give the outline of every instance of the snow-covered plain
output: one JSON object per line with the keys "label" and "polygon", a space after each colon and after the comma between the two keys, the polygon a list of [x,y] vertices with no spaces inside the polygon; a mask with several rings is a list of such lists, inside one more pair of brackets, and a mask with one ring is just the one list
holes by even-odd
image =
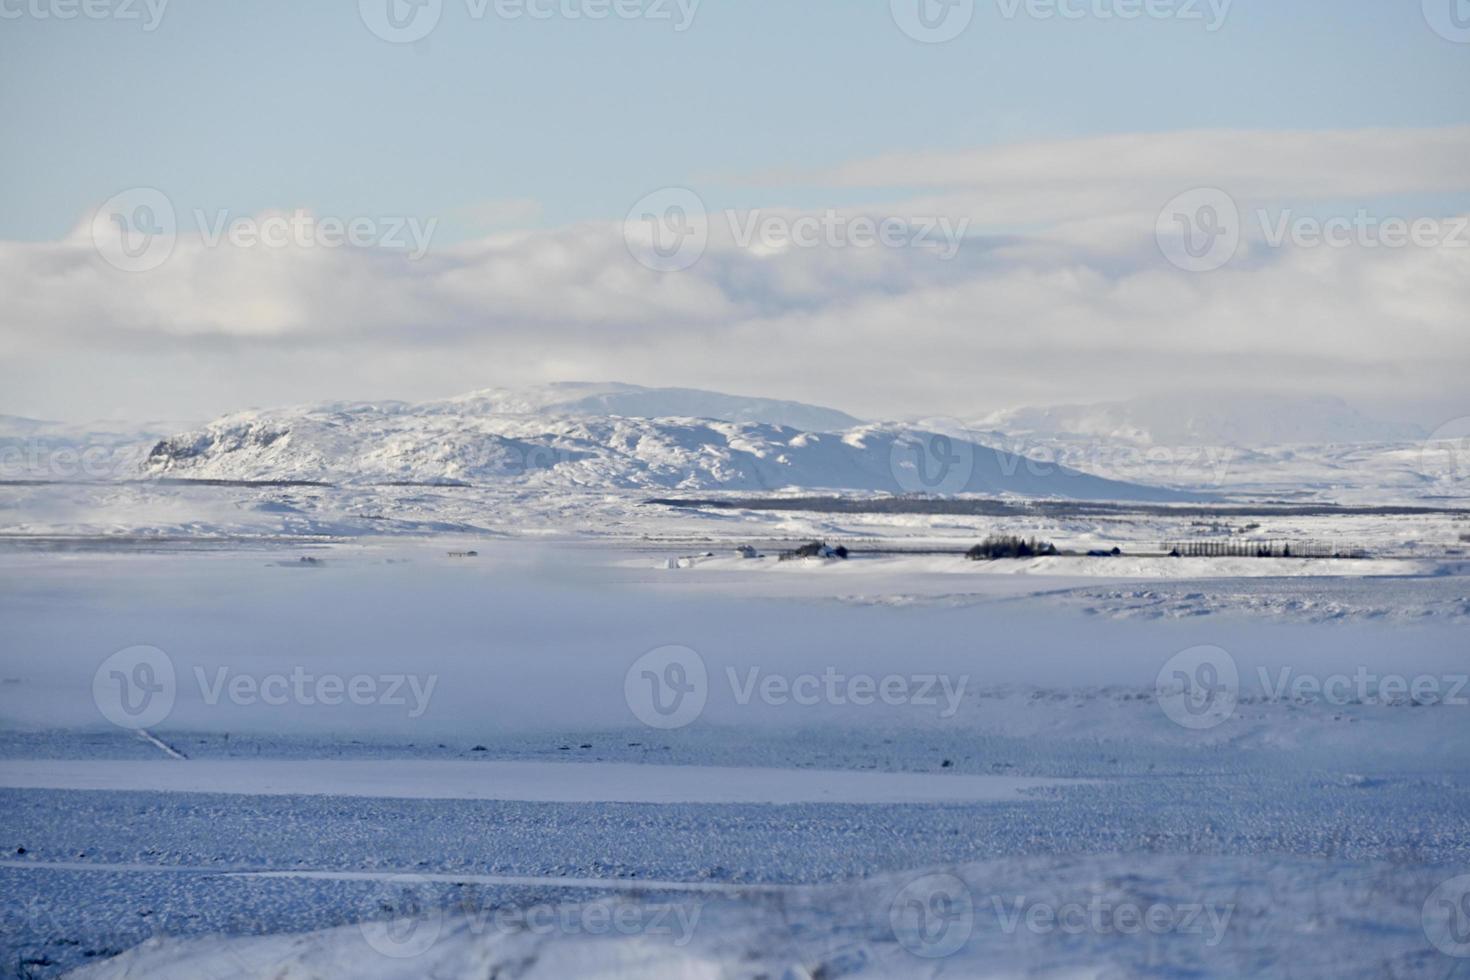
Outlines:
{"label": "snow-covered plain", "polygon": [[[651,505],[649,495],[712,497],[838,489],[850,498],[883,495],[902,432],[810,406],[611,385],[484,393],[431,406],[329,406],[226,420],[133,454],[126,471],[73,475],[46,454],[75,435],[48,429],[38,481],[0,485],[0,943],[4,970],[21,977],[631,977],[1449,977],[1467,969],[1470,873],[1470,572],[1457,471],[1411,442],[1229,450],[1258,470],[1221,481],[1182,478],[1164,462],[1080,468],[1128,481],[1247,499],[1433,504],[1426,512],[1212,511],[1224,505],[986,514],[845,513]],[[1192,539],[1336,541],[1366,558],[1167,558],[1160,542]],[[963,549],[994,532],[1038,535],[1070,554],[1017,561],[967,562]],[[851,559],[777,560],[778,552],[815,537],[854,548]],[[242,481],[308,479],[312,485],[142,480],[155,471]],[[1132,426],[1136,412],[1057,417],[1074,425]],[[562,452],[539,477],[522,469],[539,445]],[[1201,438],[1248,431],[1205,420],[1187,430]],[[794,472],[831,476],[831,484],[787,485]],[[1076,446],[1074,432],[1023,436]]]}
{"label": "snow-covered plain", "polygon": [[[1470,868],[1470,750],[1457,680],[1467,671],[1460,576],[1337,577],[1334,598],[1342,607],[1421,604],[1441,611],[1409,622],[1366,615],[1326,619],[1250,609],[1240,595],[1279,596],[1288,579],[1177,580],[1185,591],[1227,593],[1208,616],[1099,617],[1100,590],[1134,590],[1128,580],[978,573],[957,557],[771,563],[720,557],[665,569],[676,548],[639,542],[432,537],[294,545],[25,549],[0,552],[0,613],[9,628],[0,697],[0,824],[5,827],[6,952],[22,975],[50,975],[97,960],[88,976],[478,976],[518,969],[525,976],[1444,976],[1455,964],[1420,921],[1433,890]],[[93,684],[105,657],[140,643],[166,652],[177,682],[172,709],[141,738],[102,717]],[[649,727],[626,687],[645,654],[672,645],[695,651],[706,670],[706,704],[685,728]],[[1205,646],[1227,650],[1239,675],[1237,697],[1217,723],[1195,728],[1173,721],[1157,685],[1176,655]],[[416,677],[428,701],[323,704],[316,692],[268,703],[269,677]],[[864,699],[853,678],[892,678],[904,697]],[[1342,699],[1291,686],[1301,678],[1348,678]],[[1129,932],[1133,907],[1156,910],[1160,927]],[[490,784],[521,771],[490,794],[453,788],[467,777]],[[1048,915],[1097,908],[1062,928]],[[1410,686],[1382,693],[1383,679],[1402,676]]]}

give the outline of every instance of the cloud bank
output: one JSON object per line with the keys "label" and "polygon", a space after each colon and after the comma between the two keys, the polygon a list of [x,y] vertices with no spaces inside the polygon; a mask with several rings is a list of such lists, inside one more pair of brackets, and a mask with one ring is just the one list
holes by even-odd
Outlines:
{"label": "cloud bank", "polygon": [[[1113,398],[1185,387],[1245,387],[1441,405],[1460,396],[1470,358],[1470,233],[1455,231],[1470,183],[1470,126],[1431,129],[1306,132],[1211,131],[1137,135],[862,159],[821,174],[762,175],[771,208],[726,214],[713,193],[701,193],[705,214],[683,214],[709,241],[689,268],[661,272],[638,261],[620,219],[431,246],[417,261],[392,247],[211,242],[183,212],[167,260],[146,271],[123,271],[104,256],[128,231],[90,215],[62,242],[0,244],[0,342],[10,354],[0,372],[10,413],[53,416],[203,416],[237,407],[328,398],[434,397],[480,387],[585,378],[706,387],[823,402],[872,417],[938,413],[967,417],[1015,404]],[[1238,206],[1241,241],[1228,262],[1206,274],[1177,267],[1160,248],[1161,210],[1185,190],[1218,187]],[[831,199],[888,192],[889,202],[830,208],[795,207],[784,184],[821,187]],[[1353,220],[1344,244],[1296,234],[1302,218]],[[941,221],[967,232],[953,257],[917,238],[917,230]],[[1433,234],[1395,246],[1393,224],[1434,218]],[[875,245],[862,232],[885,224],[907,232]],[[1405,214],[1407,200],[1440,202]],[[391,218],[371,215],[381,238]],[[809,245],[791,232],[817,229]]]}

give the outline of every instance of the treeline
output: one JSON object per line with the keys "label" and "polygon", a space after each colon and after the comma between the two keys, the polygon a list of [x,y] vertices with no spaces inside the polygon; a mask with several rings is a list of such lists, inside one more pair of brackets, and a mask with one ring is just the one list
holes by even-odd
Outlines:
{"label": "treeline", "polygon": [[1028,539],[1013,535],[991,535],[968,551],[966,556],[972,561],[1023,558],[1054,555],[1058,553],[1056,547],[1050,542],[1041,541],[1034,537]]}
{"label": "treeline", "polygon": [[1185,557],[1237,557],[1282,558],[1302,557],[1317,558],[1362,558],[1366,554],[1362,548],[1327,542],[1281,540],[1277,541],[1230,539],[1194,539],[1162,543],[1161,550],[1172,556]]}

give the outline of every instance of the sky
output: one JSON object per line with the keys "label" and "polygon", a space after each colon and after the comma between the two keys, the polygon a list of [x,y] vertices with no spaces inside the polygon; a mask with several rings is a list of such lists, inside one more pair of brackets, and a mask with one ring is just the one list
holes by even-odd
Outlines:
{"label": "sky", "polygon": [[251,0],[0,0],[0,413],[48,418],[204,418],[235,409],[333,399],[436,398],[484,387],[583,379],[694,386],[825,403],[868,417],[945,414],[966,418],[1014,405],[1097,400],[1199,387],[1331,394],[1427,427],[1470,412],[1464,380],[1470,350],[1470,166],[1470,5],[1464,0],[576,0]]}

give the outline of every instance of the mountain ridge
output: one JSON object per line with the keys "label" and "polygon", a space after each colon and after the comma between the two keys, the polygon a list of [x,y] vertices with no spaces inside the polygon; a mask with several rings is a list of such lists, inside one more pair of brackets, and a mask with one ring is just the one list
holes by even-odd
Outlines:
{"label": "mountain ridge", "polygon": [[509,403],[505,397],[476,394],[418,406],[402,403],[335,403],[305,408],[234,413],[194,430],[158,441],[142,466],[147,476],[234,480],[302,480],[338,483],[502,483],[537,490],[764,490],[809,489],[890,492],[1013,494],[1019,496],[1162,501],[1207,499],[1203,495],[1107,479],[902,424],[863,423],[838,432],[818,432],[764,422],[685,417],[646,418],[615,415],[559,414],[555,403],[546,414],[494,412]]}
{"label": "mountain ridge", "polygon": [[1235,446],[1251,450],[1265,446],[1342,444],[1411,441],[1422,438],[1426,432],[1417,426],[1382,421],[1368,417],[1340,398],[1328,396],[1295,396],[1266,393],[1221,393],[1204,392],[1146,396],[1120,401],[1023,407],[996,412],[976,418],[969,424],[976,429],[1001,431],[1007,435],[1078,440],[1102,439],[1139,445],[1182,446]]}

